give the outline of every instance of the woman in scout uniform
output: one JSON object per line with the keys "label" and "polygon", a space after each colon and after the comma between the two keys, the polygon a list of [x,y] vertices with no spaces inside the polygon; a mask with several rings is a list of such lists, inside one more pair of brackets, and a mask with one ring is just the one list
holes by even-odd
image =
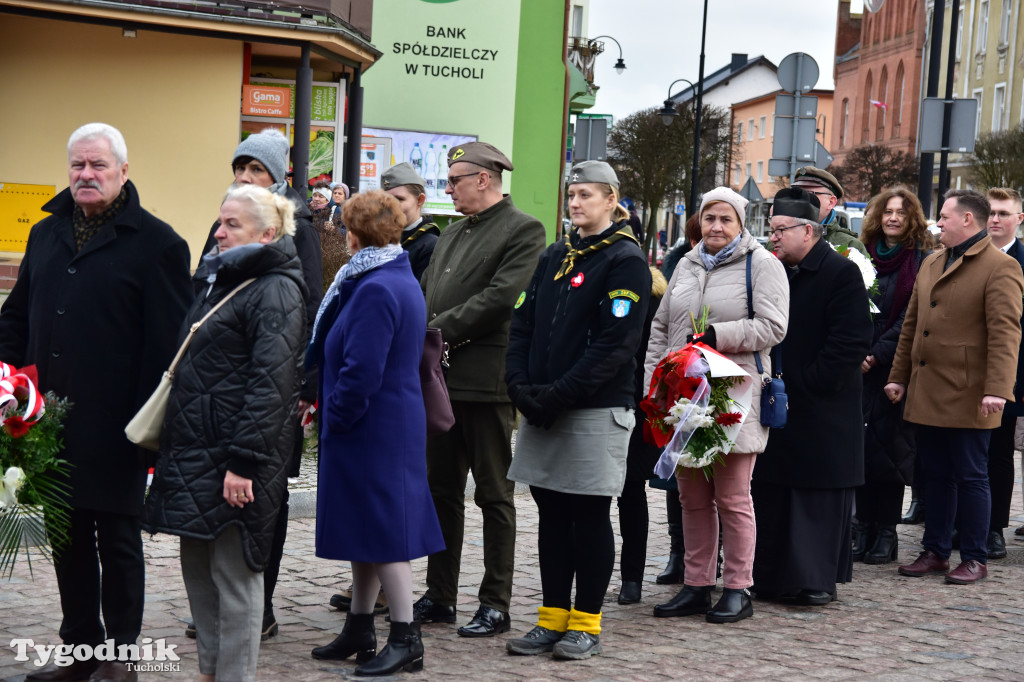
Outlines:
{"label": "woman in scout uniform", "polygon": [[429,264],[440,231],[438,226],[420,214],[426,199],[425,189],[426,181],[418,174],[410,163],[405,162],[394,165],[382,174],[381,188],[397,199],[406,218],[406,225],[401,236],[401,246],[408,254],[414,275],[418,281]]}
{"label": "woman in scout uniform", "polygon": [[[621,494],[625,480],[627,447],[634,424],[634,355],[641,339],[651,288],[649,267],[627,223],[628,215],[618,203],[618,181],[612,168],[604,162],[587,161],[571,169],[568,192],[569,206],[575,229],[543,253],[528,289],[518,299],[512,321],[506,377],[510,397],[523,416],[508,479],[529,484],[539,512],[539,551],[543,598],[537,626],[523,637],[506,642],[509,653],[529,655],[552,651],[556,658],[583,659],[600,652],[601,608],[614,566],[615,552],[610,515],[611,500]],[[575,604],[571,598],[574,579],[576,586]]]}

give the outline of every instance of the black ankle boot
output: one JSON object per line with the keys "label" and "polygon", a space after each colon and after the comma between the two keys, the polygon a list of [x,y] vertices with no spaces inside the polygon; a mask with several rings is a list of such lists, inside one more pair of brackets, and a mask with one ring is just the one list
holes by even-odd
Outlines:
{"label": "black ankle boot", "polygon": [[684,556],[683,552],[674,552],[670,553],[668,562],[664,571],[656,577],[656,584],[677,584],[683,582],[684,578]]}
{"label": "black ankle boot", "polygon": [[876,533],[876,528],[873,524],[863,523],[858,521],[853,523],[852,528],[852,561],[863,561],[866,553],[873,545]]}
{"label": "black ankle boot", "polygon": [[321,660],[343,660],[355,654],[357,661],[362,662],[372,660],[376,653],[376,639],[373,614],[354,614],[349,611],[342,632],[330,644],[313,649],[311,653],[312,657]]}
{"label": "black ankle boot", "polygon": [[898,538],[895,526],[881,526],[878,530],[876,539],[870,550],[866,553],[863,559],[864,563],[869,564],[887,564],[896,560],[898,548]]}
{"label": "black ankle boot", "polygon": [[906,514],[902,517],[901,522],[908,525],[916,525],[924,522],[925,516],[925,506],[923,502],[916,498],[912,498],[910,505]]}
{"label": "black ankle boot", "polygon": [[695,587],[686,585],[674,598],[668,602],[654,606],[654,616],[659,617],[675,617],[705,613],[711,608],[711,596],[712,586]]}
{"label": "black ankle boot", "polygon": [[745,589],[739,589],[725,588],[722,596],[711,611],[707,613],[706,618],[707,622],[716,623],[732,623],[753,616],[753,610],[749,591]]}
{"label": "black ankle boot", "polygon": [[422,670],[424,649],[422,642],[419,623],[403,623],[392,621],[387,643],[378,655],[370,661],[359,666],[355,670],[355,674],[366,676],[389,675],[401,669],[408,672]]}

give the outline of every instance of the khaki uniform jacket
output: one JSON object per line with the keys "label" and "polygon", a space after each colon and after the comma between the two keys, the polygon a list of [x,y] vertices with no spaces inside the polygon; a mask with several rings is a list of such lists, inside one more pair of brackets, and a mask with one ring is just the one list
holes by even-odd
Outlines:
{"label": "khaki uniform jacket", "polygon": [[447,383],[450,399],[483,402],[509,402],[505,381],[505,356],[508,343],[510,319],[517,300],[527,287],[546,242],[546,231],[540,221],[516,208],[510,196],[506,195],[502,200],[480,213],[455,222],[443,231],[437,242],[429,265],[421,278],[421,284],[426,296],[428,326],[439,328],[450,349]]}
{"label": "khaki uniform jacket", "polygon": [[1020,265],[1013,259],[992,246],[990,238],[986,236],[968,249],[964,255],[944,273],[943,268],[949,256],[948,250],[936,252],[923,262],[907,310],[889,381],[907,386],[905,421],[939,427],[991,429],[1000,426],[1000,413],[985,417],[981,416],[981,401],[984,395],[1000,396],[1012,402],[1021,333],[1021,319],[1024,282]]}
{"label": "khaki uniform jacket", "polygon": [[[748,372],[754,382],[750,410],[741,428],[733,451],[740,453],[759,453],[764,451],[768,438],[768,429],[760,424],[759,412],[761,388],[753,352],[760,352],[763,371],[771,372],[770,350],[785,338],[789,319],[790,291],[785,268],[777,258],[759,245],[745,229],[742,238],[733,255],[708,273],[696,247],[687,253],[676,268],[652,323],[645,364],[644,380],[645,394],[657,364],[671,351],[683,347],[692,329],[690,314],[699,317],[702,305],[711,307],[707,323],[715,329],[717,350]],[[754,319],[748,319],[746,288],[746,260],[748,252],[752,252],[751,273]]]}

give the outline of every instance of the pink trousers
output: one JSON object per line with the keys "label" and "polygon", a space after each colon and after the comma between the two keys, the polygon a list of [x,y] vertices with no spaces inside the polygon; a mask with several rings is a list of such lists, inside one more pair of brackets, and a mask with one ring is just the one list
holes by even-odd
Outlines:
{"label": "pink trousers", "polygon": [[724,457],[724,464],[716,464],[713,477],[709,482],[699,469],[677,477],[681,505],[685,551],[685,584],[694,587],[715,585],[720,516],[722,525],[724,557],[723,582],[726,588],[737,589],[750,588],[753,584],[752,571],[756,536],[754,511],[750,490],[750,483],[756,457],[755,453],[730,453]]}

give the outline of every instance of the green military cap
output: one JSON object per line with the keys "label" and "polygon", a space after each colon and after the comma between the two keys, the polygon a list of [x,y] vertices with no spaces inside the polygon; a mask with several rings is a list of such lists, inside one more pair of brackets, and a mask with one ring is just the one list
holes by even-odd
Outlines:
{"label": "green military cap", "polygon": [[404,185],[417,185],[425,188],[427,183],[415,170],[413,166],[407,162],[402,162],[391,167],[384,172],[381,178],[381,187],[385,190]]}
{"label": "green military cap", "polygon": [[512,163],[502,152],[492,145],[484,142],[471,142],[450,148],[448,155],[448,165],[458,162],[472,163],[481,167],[498,172],[505,170],[510,171],[514,170]]}
{"label": "green military cap", "polygon": [[794,179],[794,184],[801,182],[810,182],[827,188],[840,200],[843,196],[843,188],[835,176],[824,170],[811,166],[806,166],[797,170]]}
{"label": "green military cap", "polygon": [[616,173],[608,163],[594,160],[589,160],[578,163],[570,171],[568,184],[587,183],[601,183],[611,185],[617,192],[619,189],[619,183]]}

